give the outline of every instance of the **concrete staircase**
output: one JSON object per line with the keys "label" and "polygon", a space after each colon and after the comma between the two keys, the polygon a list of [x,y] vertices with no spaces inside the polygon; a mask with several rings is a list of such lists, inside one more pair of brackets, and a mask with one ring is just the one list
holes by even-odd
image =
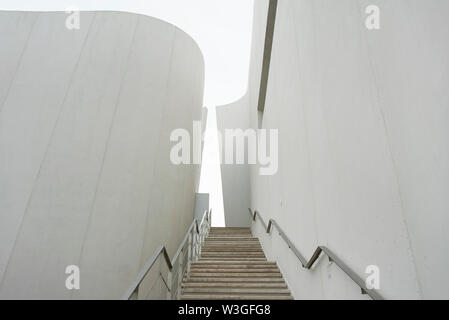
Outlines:
{"label": "concrete staircase", "polygon": [[257,238],[253,237],[249,228],[211,228],[209,235],[205,240],[200,259],[191,265],[189,277],[185,276],[182,283],[181,300],[187,300],[281,300],[292,299],[290,292],[275,262],[268,262]]}

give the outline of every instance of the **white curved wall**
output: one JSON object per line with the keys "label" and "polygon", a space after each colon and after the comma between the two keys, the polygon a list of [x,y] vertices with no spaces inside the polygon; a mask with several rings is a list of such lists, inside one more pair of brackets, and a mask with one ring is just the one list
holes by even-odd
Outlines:
{"label": "white curved wall", "polygon": [[[446,0],[421,1],[417,0],[392,1],[344,0],[279,0],[266,104],[262,124],[263,128],[279,128],[279,172],[273,176],[258,176],[258,167],[251,167],[251,207],[258,209],[265,219],[275,218],[302,253],[309,259],[317,245],[326,245],[362,277],[368,264],[380,266],[380,293],[387,298],[449,298],[449,292],[449,236],[446,229],[449,224],[449,113],[448,79],[449,27],[447,23],[449,4]],[[269,258],[277,260],[296,298],[367,298],[336,266],[323,261],[313,271],[305,271],[275,231],[268,237],[257,223],[252,231],[260,238]],[[257,107],[268,1],[256,1],[252,55],[249,89],[250,127],[258,128]],[[381,8],[381,31],[368,31],[365,27],[365,8],[373,3]]]}
{"label": "white curved wall", "polygon": [[[145,16],[114,12],[82,12],[80,30],[72,31],[65,28],[66,13],[42,13],[0,12],[0,32],[3,49],[0,53],[0,298],[120,298],[135,278],[140,268],[159,245],[166,244],[170,254],[174,253],[193,217],[194,199],[198,184],[198,169],[193,166],[172,166],[169,157],[171,145],[169,135],[174,128],[192,129],[192,120],[201,120],[204,68],[202,55],[194,41],[183,32],[171,25]],[[65,267],[72,264],[79,265],[81,270],[81,291],[68,291],[65,287]]]}

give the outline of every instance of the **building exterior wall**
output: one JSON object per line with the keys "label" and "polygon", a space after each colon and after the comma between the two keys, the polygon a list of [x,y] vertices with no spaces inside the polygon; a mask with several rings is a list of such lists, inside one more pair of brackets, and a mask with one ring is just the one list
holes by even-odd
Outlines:
{"label": "building exterior wall", "polygon": [[[245,95],[243,98],[234,103],[227,105],[217,107],[217,126],[222,138],[221,170],[225,224],[228,227],[246,227],[250,226],[250,221],[248,213],[248,209],[250,205],[250,191],[249,170],[250,166],[247,163],[243,164],[236,164],[236,138],[233,142],[234,146],[234,164],[226,164],[224,152],[226,147],[224,142],[226,129],[241,129],[245,130],[249,128],[248,95]],[[247,139],[245,143],[249,143]]]}
{"label": "building exterior wall", "polygon": [[[132,283],[140,269],[158,246],[164,244],[172,256],[193,218],[194,202],[199,170],[194,166],[173,166],[170,161],[170,132],[177,127],[192,130],[192,121],[200,121],[203,96],[204,66],[202,54],[194,41],[174,26],[149,17],[119,12],[82,12],[80,30],[69,30],[65,27],[66,13],[0,12],[0,30],[2,47],[0,58],[0,298],[84,299],[95,298],[105,299],[120,298]],[[81,290],[69,291],[65,286],[67,265],[79,265],[81,274]]]}
{"label": "building exterior wall", "polygon": [[[274,218],[302,253],[309,259],[318,245],[326,245],[361,276],[365,276],[365,268],[373,264],[380,268],[380,293],[386,298],[428,299],[435,298],[449,298],[449,278],[446,273],[449,263],[449,237],[446,227],[449,223],[449,109],[448,82],[449,26],[447,22],[449,3],[443,0],[422,1],[416,0],[399,1],[331,0],[279,0],[265,109],[261,121],[257,109],[261,64],[268,1],[256,1],[253,44],[249,85],[250,128],[279,128],[279,172],[273,176],[259,176],[257,165],[250,168],[251,207],[260,211],[265,220]],[[333,264],[323,258],[313,270],[307,272],[275,231],[267,236],[259,224],[253,224],[253,232],[260,238],[269,258],[277,260],[295,298],[342,299],[348,298],[365,299],[356,285]],[[381,30],[369,31],[365,26],[365,8],[373,3],[381,8]]]}

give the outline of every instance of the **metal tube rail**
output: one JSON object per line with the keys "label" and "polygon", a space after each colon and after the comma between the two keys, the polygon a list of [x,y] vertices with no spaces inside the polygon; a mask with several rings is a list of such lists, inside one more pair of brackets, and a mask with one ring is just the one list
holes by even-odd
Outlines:
{"label": "metal tube rail", "polygon": [[[194,219],[187,232],[183,240],[171,261],[165,246],[160,246],[149,259],[137,276],[136,280],[132,284],[123,296],[121,300],[130,300],[138,291],[140,285],[152,268],[162,254],[170,274],[174,268],[179,257],[183,251],[188,240],[190,245],[197,246],[202,244],[194,244],[195,241],[189,241],[192,231],[195,231],[199,238],[198,241],[202,242],[204,225],[207,220],[206,233],[210,228],[211,210],[206,210],[199,225],[197,219]],[[169,292],[171,291],[171,281],[169,278],[168,285],[164,279],[163,280]],[[199,251],[189,248],[189,254],[193,252],[194,254],[199,255]],[[189,269],[190,261],[190,255],[189,258],[187,269]],[[174,298],[173,295],[170,297]]]}
{"label": "metal tube rail", "polygon": [[277,223],[274,219],[270,219],[267,226],[259,212],[255,210],[254,212],[249,208],[248,209],[251,217],[254,222],[258,217],[267,233],[270,233],[274,225],[274,227],[278,230],[279,234],[301,263],[303,268],[310,270],[316,262],[322,253],[328,256],[329,260],[333,262],[357,284],[361,288],[362,292],[367,294],[374,300],[385,300],[376,290],[367,288],[364,280],[358,275],[354,271],[329,249],[324,246],[318,246],[311,258],[307,261]]}

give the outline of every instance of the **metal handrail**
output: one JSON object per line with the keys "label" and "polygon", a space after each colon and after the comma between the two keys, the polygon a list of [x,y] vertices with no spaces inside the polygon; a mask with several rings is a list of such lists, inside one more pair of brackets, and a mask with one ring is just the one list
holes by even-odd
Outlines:
{"label": "metal handrail", "polygon": [[344,272],[361,288],[362,292],[367,294],[374,300],[385,300],[376,290],[367,288],[364,280],[358,275],[345,263],[336,255],[329,249],[324,246],[318,246],[311,258],[307,261],[277,223],[274,219],[270,219],[267,226],[259,212],[255,210],[254,213],[249,207],[248,209],[250,214],[253,221],[256,221],[257,216],[259,218],[267,233],[271,232],[273,225],[278,230],[279,234],[301,263],[303,268],[310,270],[318,259],[322,253],[328,256],[329,260],[333,262]]}
{"label": "metal handrail", "polygon": [[[158,259],[162,254],[170,274],[175,266],[176,262],[190,237],[191,234],[194,227],[197,234],[200,235],[201,229],[206,219],[208,223],[209,228],[210,226],[211,210],[206,210],[201,220],[200,224],[198,224],[198,220],[194,219],[187,232],[184,238],[174,256],[172,260],[170,260],[166,247],[162,245],[158,248],[144,266],[137,276],[137,278],[126,292],[122,298],[122,300],[128,300],[132,298],[137,292],[139,287]],[[171,289],[164,279],[165,285],[170,293]],[[200,243],[202,240],[200,238]]]}

